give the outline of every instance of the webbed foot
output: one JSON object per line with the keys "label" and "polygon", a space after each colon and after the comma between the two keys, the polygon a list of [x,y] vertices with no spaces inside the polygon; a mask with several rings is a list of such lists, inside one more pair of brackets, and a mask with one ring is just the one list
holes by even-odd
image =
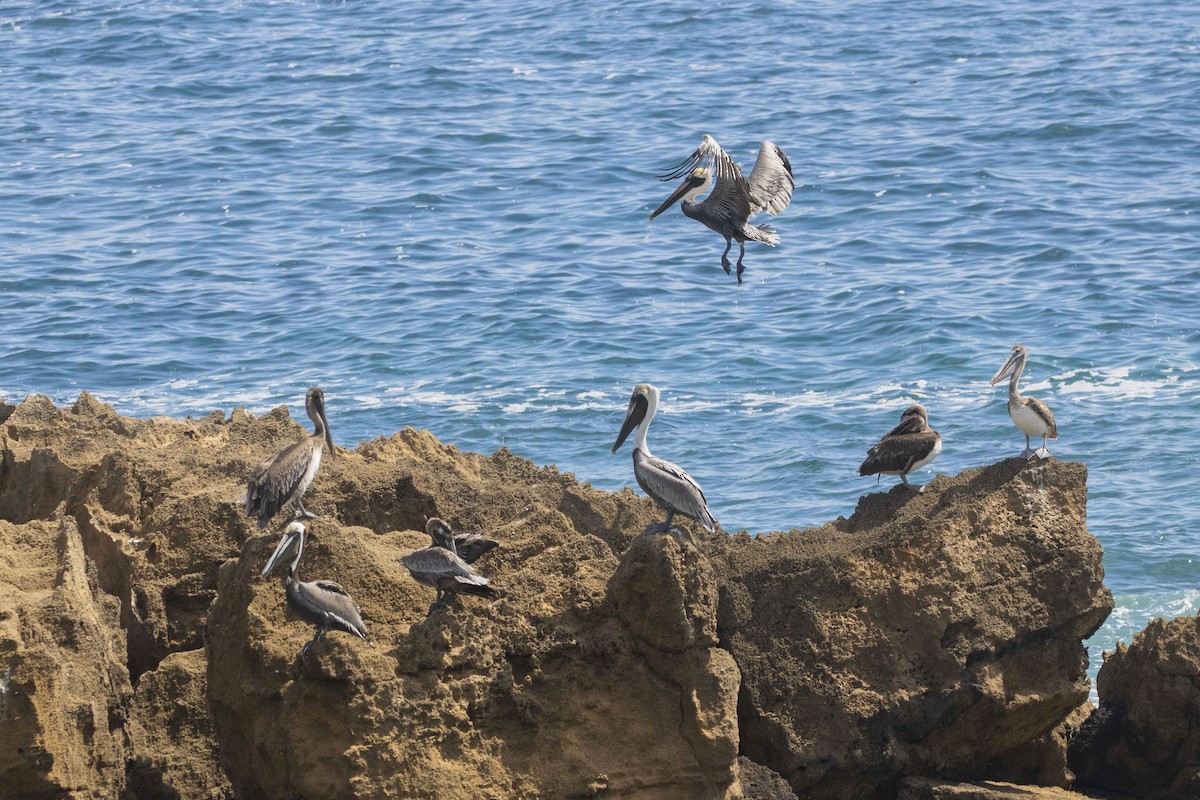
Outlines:
{"label": "webbed foot", "polygon": [[740,260],[736,263],[737,271],[736,273],[737,277],[737,281],[740,286],[742,283],[742,276],[745,270],[745,267]]}
{"label": "webbed foot", "polygon": [[1032,453],[1040,458],[1045,459],[1049,459],[1051,456],[1050,451],[1044,446],[1038,449]]}
{"label": "webbed foot", "polygon": [[1027,448],[1021,452],[1018,457],[1020,458],[1024,458],[1027,460],[1032,459],[1036,453],[1032,448]]}

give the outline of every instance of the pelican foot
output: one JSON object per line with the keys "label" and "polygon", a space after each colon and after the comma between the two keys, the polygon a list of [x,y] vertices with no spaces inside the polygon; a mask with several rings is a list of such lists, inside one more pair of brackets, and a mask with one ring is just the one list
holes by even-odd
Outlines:
{"label": "pelican foot", "polygon": [[905,482],[907,483],[902,484],[911,491],[915,493],[923,493],[925,490],[925,485],[918,485]]}
{"label": "pelican foot", "polygon": [[1019,458],[1023,458],[1027,460],[1032,459],[1037,452],[1030,448],[1027,448],[1018,455]]}
{"label": "pelican foot", "polygon": [[732,264],[727,258],[723,257],[721,263],[724,270],[727,274],[731,274]]}
{"label": "pelican foot", "polygon": [[1044,446],[1037,449],[1033,454],[1040,458],[1045,459],[1049,459],[1051,456],[1050,451]]}
{"label": "pelican foot", "polygon": [[649,525],[645,530],[645,534],[658,535],[668,534],[672,529],[672,526],[667,522],[661,522]]}
{"label": "pelican foot", "polygon": [[739,261],[736,266],[738,271],[736,272],[738,285],[742,285],[742,276],[745,270],[745,266]]}

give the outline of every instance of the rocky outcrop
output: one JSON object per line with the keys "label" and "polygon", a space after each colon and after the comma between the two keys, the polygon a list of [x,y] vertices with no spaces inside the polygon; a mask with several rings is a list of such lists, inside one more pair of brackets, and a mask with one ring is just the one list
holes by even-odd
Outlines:
{"label": "rocky outcrop", "polygon": [[1188,616],[1168,620],[1155,619],[1127,647],[1120,642],[1115,652],[1107,653],[1097,681],[1100,704],[1071,742],[1070,763],[1082,783],[1156,800],[1193,800],[1200,797],[1200,617]]}
{"label": "rocky outcrop", "polygon": [[[253,465],[303,432],[282,407],[257,419],[241,411],[185,420],[123,418],[85,394],[68,410],[37,397],[0,409],[0,735],[0,792],[18,786],[22,797],[536,797],[747,798],[895,797],[909,775],[963,779],[1036,775],[1064,781],[1058,726],[1086,696],[1082,640],[1112,606],[1100,582],[1099,547],[1085,531],[1085,470],[1076,464],[1007,462],[935,481],[922,496],[900,490],[865,496],[853,516],[813,530],[763,536],[642,536],[658,510],[629,490],[607,493],[502,450],[489,457],[465,453],[411,429],[326,459],[304,503],[317,514],[301,566],[302,578],[336,580],[357,600],[371,637],[367,642],[334,633],[296,660],[313,630],[287,610],[279,583],[258,577],[283,524],[257,531],[234,504]],[[433,515],[498,538],[502,546],[477,564],[503,595],[495,603],[471,598],[427,616],[433,592],[410,579],[397,556],[427,543],[423,521]]]}
{"label": "rocky outcrop", "polygon": [[741,733],[743,753],[781,773],[801,796],[813,798],[889,797],[901,776],[934,775],[964,779],[998,776],[1006,755],[1049,733],[1087,698],[1086,651],[1081,642],[1101,624],[1112,608],[1111,594],[1102,585],[1101,548],[1086,530],[1086,471],[1081,464],[1011,461],[936,480],[921,495],[900,488],[863,497],[854,515],[814,529],[761,537],[736,536],[714,548],[722,583],[720,639],[742,669]]}

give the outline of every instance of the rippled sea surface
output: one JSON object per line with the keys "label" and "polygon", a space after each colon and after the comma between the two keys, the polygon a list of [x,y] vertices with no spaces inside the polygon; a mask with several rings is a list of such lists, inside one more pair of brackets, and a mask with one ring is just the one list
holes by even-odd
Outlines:
{"label": "rippled sea surface", "polygon": [[[628,450],[609,455],[633,383],[653,381],[664,393],[650,442],[698,478],[725,529],[757,532],[813,524],[847,513],[875,483],[854,473],[865,451],[914,399],[926,404],[946,449],[919,481],[1015,455],[1025,443],[1006,415],[1004,390],[987,384],[1015,342],[1031,350],[1023,388],[1050,403],[1060,423],[1054,455],[1089,465],[1089,527],[1101,541],[1118,610],[1092,642],[1093,659],[1152,618],[1200,609],[1200,509],[1192,496],[1200,457],[1200,15],[1192,2],[784,3],[398,3],[4,3],[0,13],[0,394],[14,400],[34,391],[67,403],[85,388],[129,415],[187,415],[244,405],[257,413],[287,402],[298,416],[307,386],[324,386],[334,438],[346,446],[412,424],[470,451],[504,447],[612,490],[632,483]],[[786,149],[798,183],[791,206],[776,220],[781,246],[749,245],[744,287],[720,270],[721,238],[673,209],[650,224],[646,216],[674,189],[653,176],[684,158],[708,132],[749,169],[763,138]]]}

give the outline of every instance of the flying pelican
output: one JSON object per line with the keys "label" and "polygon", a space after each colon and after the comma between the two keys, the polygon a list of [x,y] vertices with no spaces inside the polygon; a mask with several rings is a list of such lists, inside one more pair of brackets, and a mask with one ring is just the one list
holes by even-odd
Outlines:
{"label": "flying pelican", "polygon": [[[1047,439],[1058,439],[1055,417],[1047,404],[1037,398],[1021,396],[1018,389],[1018,381],[1026,364],[1027,356],[1027,349],[1019,344],[1012,348],[1007,360],[990,382],[993,386],[1006,377],[1010,377],[1009,388],[1008,411],[1017,428],[1024,433],[1026,438],[1026,448],[1019,456],[1029,459],[1036,455],[1043,458],[1049,458],[1050,454],[1047,448]],[[1031,435],[1040,435],[1043,439],[1043,446],[1036,451],[1031,448],[1030,441]]]}
{"label": "flying pelican", "polygon": [[[762,142],[756,163],[748,179],[743,174],[739,165],[734,162],[711,136],[705,135],[699,147],[678,166],[660,176],[663,181],[687,176],[673,194],[649,216],[651,221],[682,197],[681,209],[685,215],[701,222],[724,237],[727,243],[721,262],[726,274],[730,273],[729,253],[734,239],[739,243],[740,251],[737,263],[737,280],[741,285],[744,268],[743,261],[746,241],[758,241],[774,247],[780,240],[778,233],[768,225],[757,226],[749,223],[750,218],[763,211],[776,216],[789,204],[795,185],[789,160],[781,148],[769,141]],[[698,204],[695,198],[711,189],[711,194]],[[713,186],[714,171],[717,182]]]}
{"label": "flying pelican", "polygon": [[668,512],[666,521],[654,527],[661,533],[669,532],[673,515],[679,513],[698,522],[709,532],[714,531],[717,522],[710,513],[700,486],[681,467],[651,454],[646,441],[648,428],[656,412],[659,395],[658,388],[644,382],[634,388],[621,429],[612,450],[614,455],[635,427],[637,431],[633,444],[633,461],[635,478],[642,489]]}
{"label": "flying pelican", "polygon": [[288,604],[301,616],[317,625],[315,636],[302,648],[299,658],[305,657],[313,644],[321,640],[330,629],[344,631],[365,640],[367,632],[358,609],[346,591],[338,584],[327,581],[300,582],[298,578],[298,565],[301,558],[307,530],[302,522],[291,522],[285,531],[281,540],[261,573],[264,579],[280,564],[292,559],[287,572],[283,579]]}
{"label": "flying pelican", "polygon": [[485,538],[481,533],[454,533],[449,524],[437,517],[427,519],[426,530],[434,545],[450,551],[461,558],[464,562],[471,564],[499,545],[497,541]]}
{"label": "flying pelican", "polygon": [[907,482],[907,474],[928,464],[940,454],[942,447],[941,436],[929,427],[927,411],[921,404],[914,404],[903,412],[900,423],[868,450],[867,457],[858,469],[858,475],[863,476],[879,474],[898,475],[906,487],[920,493],[925,488]]}
{"label": "flying pelican", "polygon": [[416,550],[409,554],[401,557],[401,561],[415,580],[436,589],[436,598],[429,611],[447,605],[449,595],[468,594],[493,599],[499,597],[498,593],[488,585],[488,579],[480,575],[466,562],[452,551],[436,545]]}
{"label": "flying pelican", "polygon": [[323,453],[327,447],[330,458],[334,458],[334,446],[325,417],[324,394],[320,388],[312,387],[306,395],[306,411],[314,426],[314,432],[306,438],[279,451],[259,465],[250,476],[246,492],[239,502],[244,504],[246,516],[257,517],[258,529],[265,528],[276,514],[286,506],[293,512],[295,518],[318,518],[303,507],[302,498],[318,469]]}

